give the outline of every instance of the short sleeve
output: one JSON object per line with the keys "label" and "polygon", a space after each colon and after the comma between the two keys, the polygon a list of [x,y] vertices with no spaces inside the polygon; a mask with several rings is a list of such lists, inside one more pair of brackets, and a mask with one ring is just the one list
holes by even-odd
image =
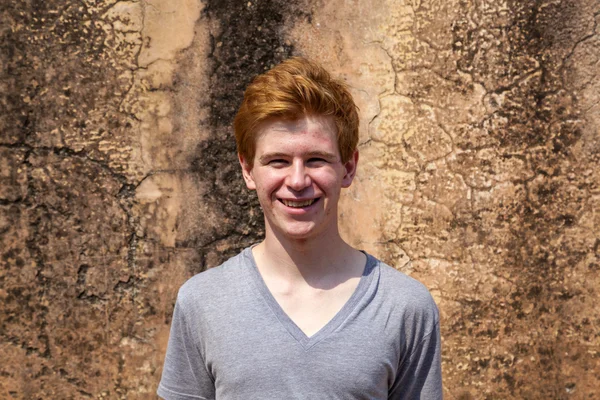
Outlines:
{"label": "short sleeve", "polygon": [[389,394],[389,399],[398,400],[414,400],[418,399],[431,400],[439,400],[443,399],[441,366],[441,340],[439,321],[437,321],[430,333],[420,340],[416,346],[412,348],[410,356],[405,359],[399,368],[396,380]]}
{"label": "short sleeve", "polygon": [[215,398],[214,382],[207,370],[199,347],[194,334],[193,324],[186,320],[186,315],[178,299],[174,310],[169,339],[162,375],[157,394],[166,400],[194,400],[203,399],[207,400]]}

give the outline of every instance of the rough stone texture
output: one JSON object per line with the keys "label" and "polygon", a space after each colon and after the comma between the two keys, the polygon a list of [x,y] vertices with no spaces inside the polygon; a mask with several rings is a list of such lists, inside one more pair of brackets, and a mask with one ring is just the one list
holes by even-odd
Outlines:
{"label": "rough stone texture", "polygon": [[281,0],[199,2],[194,0],[96,1],[11,1],[1,5],[0,47],[0,301],[0,398],[152,398],[160,375],[174,299],[179,285],[193,274],[217,264],[263,236],[263,226],[256,198],[245,190],[238,170],[230,124],[246,84],[257,74],[294,53],[317,58],[350,85],[361,111],[360,174],[344,197],[340,220],[347,239],[429,285],[443,314],[445,398],[526,399],[600,398],[600,313],[597,309],[600,264],[599,79],[600,65],[599,2],[591,0],[545,1],[341,1],[288,2]]}
{"label": "rough stone texture", "polygon": [[357,185],[345,200],[344,220],[347,237],[428,284],[441,308],[444,340],[443,368],[446,397],[459,399],[552,398],[600,398],[600,315],[598,311],[599,257],[599,187],[598,78],[598,23],[600,3],[591,1],[383,1],[370,3],[314,2],[312,24],[297,25],[294,34],[299,52],[320,59],[347,79],[360,103],[363,121],[362,158]]}
{"label": "rough stone texture", "polygon": [[32,399],[37,398],[153,398],[160,376],[174,300],[179,286],[191,275],[219,263],[260,238],[264,232],[256,198],[245,190],[236,163],[230,123],[245,86],[254,75],[292,54],[283,34],[293,20],[308,17],[299,6],[284,1],[200,3],[194,0],[86,1],[13,2],[0,6],[2,21],[0,144],[0,235],[2,267],[0,293],[0,356],[4,362],[0,370],[0,398]]}

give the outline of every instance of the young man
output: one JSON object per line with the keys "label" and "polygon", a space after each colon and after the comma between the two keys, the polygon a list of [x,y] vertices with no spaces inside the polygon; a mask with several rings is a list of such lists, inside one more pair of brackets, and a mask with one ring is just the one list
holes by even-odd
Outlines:
{"label": "young man", "polygon": [[265,239],[219,266],[197,275],[184,284],[180,290],[175,308],[166,358],[158,395],[169,400],[208,399],[442,399],[438,310],[427,290],[421,284],[344,242],[338,232],[338,203],[341,190],[351,184],[357,169],[358,115],[352,97],[342,83],[335,80],[321,67],[305,59],[293,57],[255,79],[248,88],[234,124],[239,156],[245,182],[249,189],[256,190],[264,214],[266,230]]}

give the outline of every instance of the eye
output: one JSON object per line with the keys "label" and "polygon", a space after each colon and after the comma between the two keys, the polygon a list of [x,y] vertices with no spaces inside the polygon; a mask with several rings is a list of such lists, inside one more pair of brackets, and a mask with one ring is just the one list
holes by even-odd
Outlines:
{"label": "eye", "polygon": [[278,168],[286,166],[288,163],[286,160],[282,159],[273,159],[268,162],[268,165],[273,167]]}
{"label": "eye", "polygon": [[308,159],[307,163],[310,165],[315,166],[322,165],[327,163],[327,160],[326,160],[322,158],[315,157]]}

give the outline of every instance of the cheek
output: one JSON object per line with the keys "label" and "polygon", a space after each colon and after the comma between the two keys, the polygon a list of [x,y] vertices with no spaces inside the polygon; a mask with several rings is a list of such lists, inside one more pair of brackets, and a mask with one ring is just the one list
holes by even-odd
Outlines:
{"label": "cheek", "polygon": [[272,181],[268,181],[268,182],[263,181],[260,185],[257,185],[256,191],[259,199],[261,202],[270,201],[271,197],[273,197],[273,193],[276,192],[278,186]]}
{"label": "cheek", "polygon": [[285,180],[285,176],[282,172],[275,170],[277,171],[272,171],[267,174],[261,175],[259,181],[258,189],[264,192],[270,192],[276,190],[283,185]]}
{"label": "cheek", "polygon": [[313,176],[313,180],[323,185],[323,186],[332,187],[339,186],[341,183],[341,176],[332,170],[325,170],[316,172]]}
{"label": "cheek", "polygon": [[269,191],[265,189],[267,188],[262,187],[258,187],[257,190],[257,194],[260,201],[263,201],[264,199],[269,197]]}

